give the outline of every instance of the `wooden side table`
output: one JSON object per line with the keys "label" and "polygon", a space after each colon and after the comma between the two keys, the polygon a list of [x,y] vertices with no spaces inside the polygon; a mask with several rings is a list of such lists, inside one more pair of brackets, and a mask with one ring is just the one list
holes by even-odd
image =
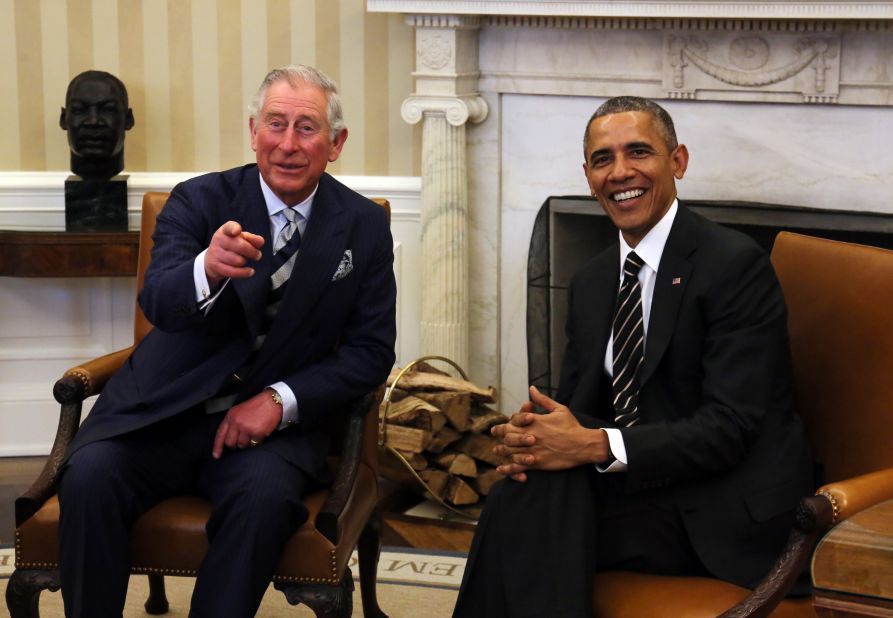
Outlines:
{"label": "wooden side table", "polygon": [[820,542],[813,556],[812,573],[814,588],[814,601],[817,615],[823,618],[878,617],[893,617],[893,499],[864,510],[836,526]]}
{"label": "wooden side table", "polygon": [[25,277],[79,277],[102,276],[132,276],[136,273],[139,239],[139,231],[119,232],[14,231],[0,231],[0,276]]}

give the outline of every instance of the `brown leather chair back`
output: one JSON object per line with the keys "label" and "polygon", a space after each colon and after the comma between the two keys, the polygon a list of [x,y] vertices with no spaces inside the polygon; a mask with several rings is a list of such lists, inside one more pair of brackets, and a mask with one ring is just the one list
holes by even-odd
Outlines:
{"label": "brown leather chair back", "polygon": [[[146,192],[143,197],[141,219],[136,288],[137,292],[142,289],[145,273],[149,265],[153,243],[153,236],[157,217],[167,200],[170,193],[164,192]],[[142,311],[138,303],[136,303],[134,325],[134,345],[138,344],[142,339],[153,327]]]}
{"label": "brown leather chair back", "polygon": [[824,482],[832,482],[893,466],[893,449],[891,445],[893,413],[893,278],[893,251],[782,232],[778,235],[772,253],[772,261],[780,279],[789,312],[789,325],[798,407],[817,458],[824,467]]}

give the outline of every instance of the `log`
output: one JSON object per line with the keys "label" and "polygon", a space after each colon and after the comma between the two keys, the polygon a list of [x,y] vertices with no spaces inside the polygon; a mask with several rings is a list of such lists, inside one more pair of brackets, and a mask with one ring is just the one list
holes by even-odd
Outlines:
{"label": "log", "polygon": [[500,424],[508,422],[508,417],[498,412],[492,410],[486,409],[487,411],[478,415],[472,414],[470,425],[470,431],[478,433],[487,432],[494,426]]}
{"label": "log", "polygon": [[444,426],[430,441],[426,447],[426,451],[433,453],[440,453],[450,444],[460,439],[463,435],[448,426]]}
{"label": "log", "polygon": [[444,471],[435,469],[428,469],[420,472],[419,475],[425,483],[431,493],[439,499],[443,499],[445,494],[448,482],[450,478],[448,473]]}
{"label": "log", "polygon": [[476,503],[479,498],[478,494],[462,479],[456,476],[450,478],[446,489],[445,496],[446,501],[458,506],[472,504]]}
{"label": "log", "polygon": [[431,441],[432,435],[430,431],[387,423],[385,427],[386,432],[385,439],[385,444],[397,450],[415,453],[421,453]]}
{"label": "log", "polygon": [[451,452],[446,452],[434,457],[434,463],[439,467],[446,470],[451,474],[474,478],[473,477],[477,476],[477,466],[474,460],[466,454]]}
{"label": "log", "polygon": [[430,421],[430,425],[432,433],[437,434],[447,423],[447,416],[441,411],[437,409],[431,412],[429,417]]}
{"label": "log", "polygon": [[489,495],[491,489],[494,483],[504,478],[504,475],[497,472],[495,468],[489,468],[485,470],[479,470],[477,477],[469,480],[469,483],[474,490],[478,493],[485,496]]}
{"label": "log", "polygon": [[433,432],[431,413],[442,415],[444,414],[435,406],[419,398],[409,395],[396,402],[392,402],[387,407],[386,422],[425,430]]}
{"label": "log", "polygon": [[456,451],[470,456],[476,459],[487,463],[493,466],[497,466],[507,462],[505,459],[493,453],[493,447],[499,444],[499,441],[487,434],[473,433],[467,433],[459,440],[453,444],[452,448]]}
{"label": "log", "polygon": [[438,374],[448,376],[449,374],[447,371],[441,370],[437,368],[425,361],[419,361],[412,367],[408,373],[413,373],[417,372]]}
{"label": "log", "polygon": [[419,471],[427,469],[428,465],[428,460],[423,454],[399,450],[397,452],[407,461],[414,470]]}
{"label": "log", "polygon": [[468,430],[469,419],[471,411],[471,397],[469,393],[453,392],[418,392],[415,396],[435,406],[445,414],[450,425],[460,432]]}
{"label": "log", "polygon": [[[487,403],[494,403],[496,399],[496,389],[492,386],[484,388],[465,380],[440,374],[417,372],[407,372],[400,380],[398,387],[407,390],[434,391],[445,391],[468,392],[474,400]],[[395,368],[388,377],[387,385],[391,387],[400,371]]]}

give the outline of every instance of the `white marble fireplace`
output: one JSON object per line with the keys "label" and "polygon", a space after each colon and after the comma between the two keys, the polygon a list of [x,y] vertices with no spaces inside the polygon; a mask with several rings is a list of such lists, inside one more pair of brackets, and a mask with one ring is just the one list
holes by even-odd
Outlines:
{"label": "white marble fireplace", "polygon": [[466,364],[472,379],[500,387],[502,411],[513,412],[526,396],[525,276],[528,245],[536,211],[549,195],[587,195],[582,169],[582,132],[589,116],[604,98],[629,93],[659,100],[673,115],[680,139],[692,153],[688,173],[678,187],[682,198],[739,200],[860,211],[893,212],[893,2],[686,2],[633,0],[624,2],[368,0],[368,10],[403,13],[416,31],[416,88],[403,105],[406,122],[425,122],[422,191],[422,352],[447,354]]}

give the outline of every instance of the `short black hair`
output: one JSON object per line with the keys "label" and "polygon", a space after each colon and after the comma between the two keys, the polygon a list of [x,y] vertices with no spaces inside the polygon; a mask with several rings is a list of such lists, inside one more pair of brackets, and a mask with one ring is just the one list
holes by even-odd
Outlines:
{"label": "short black hair", "polygon": [[96,70],[87,70],[74,77],[70,82],[67,89],[65,103],[67,107],[69,105],[72,93],[77,85],[82,81],[93,80],[110,82],[117,91],[123,101],[125,109],[129,108],[129,100],[126,88],[124,84],[120,79],[108,72]]}
{"label": "short black hair", "polygon": [[649,99],[633,96],[617,96],[609,99],[599,106],[587,123],[583,141],[585,158],[589,134],[589,130],[592,122],[601,117],[624,112],[644,112],[651,116],[657,129],[670,151],[674,150],[678,146],[678,142],[673,121],[668,112],[662,107]]}

